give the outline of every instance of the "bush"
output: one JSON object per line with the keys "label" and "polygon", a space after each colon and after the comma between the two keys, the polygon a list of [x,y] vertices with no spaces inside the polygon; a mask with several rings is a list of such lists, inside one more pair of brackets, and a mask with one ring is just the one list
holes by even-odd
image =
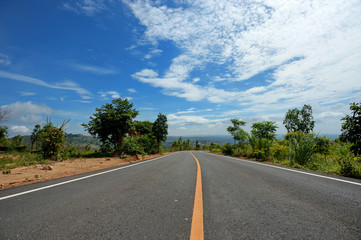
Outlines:
{"label": "bush", "polygon": [[271,154],[273,157],[274,158],[278,160],[283,160],[287,159],[287,158],[289,154],[289,146],[287,146],[280,144],[276,144],[270,148]]}
{"label": "bush", "polygon": [[361,170],[359,165],[358,167],[356,163],[354,160],[347,157],[342,157],[340,164],[341,169],[340,170],[341,175],[346,176],[344,177],[361,178]]}
{"label": "bush", "polygon": [[43,127],[40,131],[39,135],[39,139],[41,143],[41,147],[44,158],[53,158],[58,159],[64,147],[66,136],[65,132],[63,128],[70,121],[66,122],[64,120],[63,124],[59,127],[55,127],[50,120]]}
{"label": "bush", "polygon": [[223,145],[221,151],[222,149],[222,153],[225,155],[232,156],[234,156],[234,150],[233,145],[232,145],[228,143],[227,143]]}
{"label": "bush", "polygon": [[61,157],[63,160],[71,158],[76,158],[80,157],[81,154],[80,153],[79,149],[78,149],[74,146],[68,146],[62,151],[61,156]]}
{"label": "bush", "polygon": [[304,165],[311,161],[314,153],[314,136],[311,134],[305,134],[300,132],[296,132],[294,133],[290,133],[286,135],[286,139],[288,139],[290,148],[290,152],[289,156],[292,163],[296,163],[302,165]]}
{"label": "bush", "polygon": [[144,149],[138,141],[139,141],[139,137],[135,136],[131,137],[129,137],[125,139],[124,144],[123,142],[122,150],[124,154],[132,155],[139,154],[145,155]]}

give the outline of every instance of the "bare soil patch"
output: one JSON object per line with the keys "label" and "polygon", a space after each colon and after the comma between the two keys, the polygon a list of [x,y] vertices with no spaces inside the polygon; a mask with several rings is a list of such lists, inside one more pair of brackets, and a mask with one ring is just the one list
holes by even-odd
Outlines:
{"label": "bare soil patch", "polygon": [[137,157],[121,158],[112,157],[98,158],[80,158],[71,160],[67,160],[60,162],[53,162],[47,165],[41,164],[34,165],[26,167],[21,167],[12,169],[10,174],[0,174],[0,190],[3,189],[24,185],[36,182],[44,181],[52,179],[60,178],[93,171],[127,164],[131,163],[150,159],[170,154],[171,153],[164,153],[163,155],[157,154],[153,155],[149,155]]}

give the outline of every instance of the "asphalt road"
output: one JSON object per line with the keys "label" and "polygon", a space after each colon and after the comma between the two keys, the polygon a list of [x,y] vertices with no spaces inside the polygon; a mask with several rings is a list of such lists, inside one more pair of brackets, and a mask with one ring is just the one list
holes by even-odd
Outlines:
{"label": "asphalt road", "polygon": [[[196,182],[197,167],[195,159],[189,152],[180,152],[152,161],[147,161],[114,171],[80,180],[5,199],[4,197],[91,175],[86,174],[40,183],[0,191],[0,239],[189,239],[191,226]],[[204,239],[361,239],[361,185],[314,176],[272,167],[267,165],[199,152],[193,152],[201,166],[203,197]],[[360,184],[358,180],[339,178]]]}

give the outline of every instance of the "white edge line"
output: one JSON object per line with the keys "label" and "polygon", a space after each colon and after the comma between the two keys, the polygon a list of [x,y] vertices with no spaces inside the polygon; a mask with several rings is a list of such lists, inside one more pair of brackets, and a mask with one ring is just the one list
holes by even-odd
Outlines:
{"label": "white edge line", "polygon": [[127,168],[150,162],[161,159],[168,156],[175,154],[174,153],[167,155],[152,159],[147,160],[137,163],[131,164],[117,168],[98,173],[70,180],[63,182],[58,183],[42,187],[26,191],[10,195],[2,197],[0,197],[0,201],[3,200],[30,193],[35,192],[46,189],[51,188],[62,185],[78,181],[93,177],[100,175]]}
{"label": "white edge line", "polygon": [[245,162],[250,163],[261,165],[284,170],[294,172],[312,176],[328,179],[341,182],[348,183],[356,185],[361,186],[361,183],[354,182],[346,180],[335,178],[327,176],[320,175],[312,173],[305,172],[293,169],[291,169],[283,167],[267,164],[262,163],[254,161],[241,159],[239,158],[231,157],[227,156],[208,153],[209,154],[218,156],[222,156],[231,159]]}

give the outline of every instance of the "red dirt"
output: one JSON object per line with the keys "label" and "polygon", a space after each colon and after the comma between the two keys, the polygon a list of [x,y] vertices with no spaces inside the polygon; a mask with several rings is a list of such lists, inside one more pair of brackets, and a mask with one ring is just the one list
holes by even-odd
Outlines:
{"label": "red dirt", "polygon": [[49,165],[38,164],[26,167],[22,167],[11,169],[11,174],[0,174],[0,190],[3,189],[24,185],[36,182],[38,182],[74,175],[112,167],[117,166],[123,165],[135,162],[150,159],[162,156],[169,154],[170,153],[165,153],[162,155],[158,154],[152,155],[148,155],[139,158],[141,159],[139,160],[135,157],[124,158],[122,159],[114,157],[106,158],[82,158],[71,160],[67,160],[60,162],[53,162],[49,164],[52,168],[52,170],[43,170],[44,167]]}

